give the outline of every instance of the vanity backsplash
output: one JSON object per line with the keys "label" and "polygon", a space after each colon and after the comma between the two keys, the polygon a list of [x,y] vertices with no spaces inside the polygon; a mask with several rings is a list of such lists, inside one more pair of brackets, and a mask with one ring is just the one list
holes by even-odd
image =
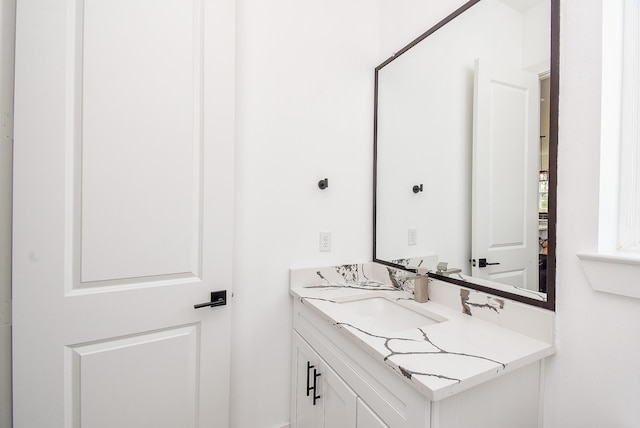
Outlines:
{"label": "vanity backsplash", "polygon": [[[554,343],[555,331],[555,317],[553,312],[450,283],[431,278],[429,278],[429,300],[443,305],[455,310],[548,343]],[[346,290],[355,289],[374,291],[405,291],[413,294],[413,280],[404,278],[416,275],[411,272],[372,262],[357,264],[349,264],[312,268],[290,269],[290,287],[335,290],[342,288]]]}

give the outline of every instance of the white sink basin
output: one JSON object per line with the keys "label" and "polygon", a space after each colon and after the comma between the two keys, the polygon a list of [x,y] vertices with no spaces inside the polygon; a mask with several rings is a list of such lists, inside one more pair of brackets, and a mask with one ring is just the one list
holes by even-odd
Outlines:
{"label": "white sink basin", "polygon": [[358,327],[380,331],[394,332],[431,325],[442,321],[427,316],[400,305],[394,302],[381,297],[375,297],[358,300],[348,301],[340,304],[349,311],[349,315],[358,319]]}

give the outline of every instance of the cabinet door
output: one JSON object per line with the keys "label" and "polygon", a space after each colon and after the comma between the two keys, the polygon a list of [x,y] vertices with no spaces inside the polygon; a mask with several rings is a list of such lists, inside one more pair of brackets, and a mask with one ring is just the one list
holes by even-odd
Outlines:
{"label": "cabinet door", "polygon": [[323,427],[328,428],[352,428],[356,426],[356,404],[357,396],[347,385],[297,333],[294,333],[293,344],[293,358],[292,413],[292,427],[305,428]]}
{"label": "cabinet door", "polygon": [[383,422],[362,400],[358,398],[357,401],[357,419],[356,428],[389,428],[388,425]]}
{"label": "cabinet door", "polygon": [[302,428],[318,428],[322,427],[323,417],[323,403],[321,397],[314,400],[314,396],[318,397],[319,381],[316,375],[320,373],[319,356],[294,332],[293,355],[292,415],[292,426]]}
{"label": "cabinet door", "polygon": [[344,381],[324,362],[322,365],[322,379],[320,393],[324,406],[324,422],[323,427],[328,428],[352,428],[356,426],[356,407],[357,397],[354,391],[350,389]]}

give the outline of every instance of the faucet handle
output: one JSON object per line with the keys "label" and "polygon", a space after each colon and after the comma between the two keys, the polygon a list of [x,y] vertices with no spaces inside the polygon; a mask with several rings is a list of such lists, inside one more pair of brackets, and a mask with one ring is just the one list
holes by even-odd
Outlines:
{"label": "faucet handle", "polygon": [[436,269],[436,273],[439,274],[441,274],[447,271],[448,267],[448,262],[439,262],[437,265]]}
{"label": "faucet handle", "polygon": [[412,280],[426,278],[428,279],[428,275],[426,274],[415,274],[417,275],[403,276],[402,279],[407,280]]}

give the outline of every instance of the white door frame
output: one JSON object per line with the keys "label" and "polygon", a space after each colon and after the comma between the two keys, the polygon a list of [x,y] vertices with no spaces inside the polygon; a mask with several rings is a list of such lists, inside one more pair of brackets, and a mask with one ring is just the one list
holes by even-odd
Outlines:
{"label": "white door frame", "polygon": [[11,353],[12,349],[11,338],[12,323],[11,314],[11,244],[12,182],[13,130],[13,107],[14,55],[15,27],[15,0],[2,0],[0,4],[0,178],[0,428],[10,428],[12,424],[12,365]]}

